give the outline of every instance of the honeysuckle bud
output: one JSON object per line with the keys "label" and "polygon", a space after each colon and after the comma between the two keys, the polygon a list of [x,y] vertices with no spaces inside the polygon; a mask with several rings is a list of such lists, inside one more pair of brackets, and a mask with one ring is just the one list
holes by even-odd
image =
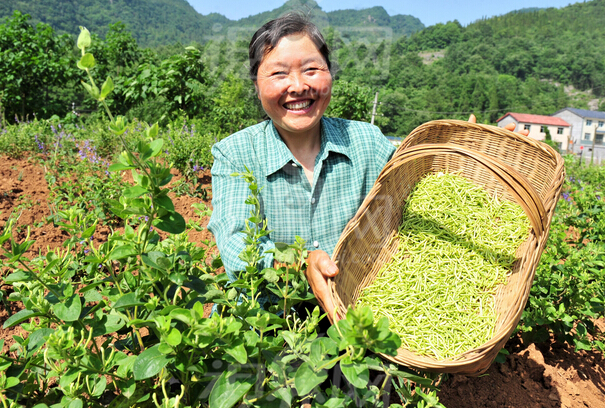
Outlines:
{"label": "honeysuckle bud", "polygon": [[89,31],[84,27],[80,26],[81,31],[78,38],[77,43],[77,47],[84,52],[85,48],[89,47],[91,44],[91,36]]}

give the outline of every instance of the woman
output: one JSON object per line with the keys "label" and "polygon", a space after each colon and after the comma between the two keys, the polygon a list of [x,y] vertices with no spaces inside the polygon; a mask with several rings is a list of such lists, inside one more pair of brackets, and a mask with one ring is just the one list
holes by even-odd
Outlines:
{"label": "woman", "polygon": [[[381,170],[393,154],[394,148],[376,127],[365,123],[322,117],[330,101],[332,81],[328,48],[319,30],[302,16],[292,13],[267,23],[256,32],[249,45],[250,74],[262,105],[270,120],[237,132],[215,145],[212,150],[215,161],[212,169],[214,210],[208,228],[214,234],[226,270],[230,277],[245,266],[238,256],[244,247],[241,232],[250,209],[244,204],[248,193],[244,180],[230,176],[235,172],[243,172],[246,165],[257,178],[261,189],[262,210],[272,233],[261,242],[263,250],[274,248],[274,242],[292,242],[297,235],[306,240],[309,251],[307,277],[314,294],[326,312],[333,313],[334,307],[327,289],[327,278],[335,276],[339,271],[330,256],[346,223],[353,217]],[[267,267],[273,264],[273,256],[266,254],[259,267]]]}
{"label": "woman", "polygon": [[[250,169],[257,178],[261,192],[261,206],[271,234],[262,241],[261,250],[274,249],[274,242],[293,242],[295,235],[306,240],[309,251],[306,275],[314,294],[325,311],[332,314],[335,308],[328,292],[327,279],[335,276],[339,269],[329,258],[346,224],[354,215],[395,149],[377,127],[366,123],[323,117],[331,96],[332,80],[328,48],[318,28],[300,15],[292,13],[267,23],[254,34],[249,47],[250,75],[261,103],[270,120],[240,131],[214,145],[212,151],[215,161],[212,169],[213,213],[208,228],[214,234],[226,271],[231,279],[235,278],[234,272],[245,268],[238,256],[244,248],[242,229],[250,211],[245,201],[248,194],[247,183],[230,175]],[[272,255],[266,254],[260,265],[260,269],[274,265]]]}

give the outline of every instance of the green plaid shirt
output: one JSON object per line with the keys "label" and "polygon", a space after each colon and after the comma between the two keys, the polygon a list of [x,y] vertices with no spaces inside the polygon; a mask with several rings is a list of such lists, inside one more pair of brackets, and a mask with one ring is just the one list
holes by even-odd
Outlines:
{"label": "green plaid shirt", "polygon": [[[234,280],[234,271],[244,270],[245,264],[238,257],[244,247],[243,236],[244,222],[250,213],[251,206],[245,204],[249,191],[245,180],[230,176],[235,172],[245,172],[244,165],[253,172],[261,189],[261,208],[271,234],[262,241],[262,250],[274,248],[274,242],[294,243],[295,236],[303,237],[309,250],[322,249],[331,255],[343,229],[356,212],[382,169],[395,151],[394,147],[377,127],[367,123],[331,118],[321,118],[321,147],[315,163],[313,185],[309,183],[300,164],[294,157],[279,135],[271,120],[247,128],[230,136],[213,146],[214,163],[212,169],[213,212],[207,228],[214,234],[226,271],[230,278]],[[273,259],[271,254],[265,254],[259,268],[272,267]]]}

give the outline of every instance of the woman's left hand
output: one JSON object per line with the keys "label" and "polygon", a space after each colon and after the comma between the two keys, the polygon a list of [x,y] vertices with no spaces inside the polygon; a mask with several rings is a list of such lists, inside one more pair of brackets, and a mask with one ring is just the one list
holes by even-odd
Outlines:
{"label": "woman's left hand", "polygon": [[[506,125],[505,124],[504,128],[510,131],[515,131],[516,126],[515,123],[510,123]],[[474,114],[471,114],[468,121],[471,123],[476,123],[476,118]],[[522,135],[527,136],[529,135],[529,131],[524,129],[517,132],[518,133]]]}

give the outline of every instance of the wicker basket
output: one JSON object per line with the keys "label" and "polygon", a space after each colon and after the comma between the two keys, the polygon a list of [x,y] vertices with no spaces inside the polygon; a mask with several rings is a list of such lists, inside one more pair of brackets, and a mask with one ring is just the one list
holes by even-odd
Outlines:
{"label": "wicker basket", "polygon": [[344,315],[349,305],[355,305],[362,289],[371,283],[384,263],[390,260],[397,247],[397,233],[401,220],[403,206],[407,197],[416,183],[427,174],[442,172],[457,172],[489,192],[520,204],[530,219],[532,227],[528,240],[517,250],[517,259],[507,283],[499,287],[496,296],[496,309],[498,316],[493,338],[482,346],[446,360],[437,360],[400,348],[396,356],[382,355],[387,359],[401,365],[428,371],[477,375],[485,371],[508,339],[518,322],[528,297],[536,268],[547,240],[549,227],[565,176],[562,157],[549,146],[501,128],[451,120],[441,120],[427,123],[417,128],[407,137],[383,170],[355,216],[346,226],[334,251],[333,258],[338,264],[340,273],[328,283],[339,314]]}

